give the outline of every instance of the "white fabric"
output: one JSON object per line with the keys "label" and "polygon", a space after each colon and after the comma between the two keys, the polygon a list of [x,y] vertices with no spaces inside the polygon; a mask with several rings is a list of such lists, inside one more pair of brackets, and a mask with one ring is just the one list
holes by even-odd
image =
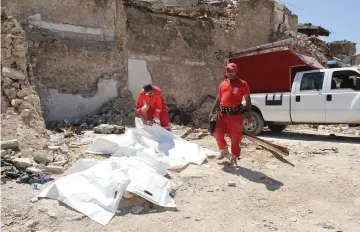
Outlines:
{"label": "white fabric", "polygon": [[189,163],[194,163],[200,165],[205,159],[207,155],[214,155],[215,152],[201,147],[198,145],[177,137],[168,131],[157,125],[149,126],[143,125],[141,119],[136,118],[136,128],[128,129],[124,135],[106,135],[96,140],[89,148],[87,152],[98,154],[112,154],[111,158],[106,160],[86,159],[81,159],[69,169],[66,176],[59,179],[45,188],[37,197],[46,197],[59,200],[70,206],[76,210],[83,213],[95,221],[103,225],[107,224],[115,214],[121,199],[125,191],[131,192],[140,196],[155,204],[165,207],[176,207],[174,199],[170,197],[169,192],[170,181],[164,177],[168,169],[182,168]]}
{"label": "white fabric", "polygon": [[152,148],[153,150],[146,153],[152,157],[157,157],[169,165],[169,169],[176,169],[181,168],[190,163],[198,164],[199,165],[203,163],[207,156],[212,156],[216,154],[216,152],[210,150],[202,147],[197,144],[189,142],[174,135],[172,133],[158,125],[148,126],[142,123],[141,119],[136,118],[136,128],[129,129],[124,135],[110,135],[104,136],[98,139],[88,148],[87,152],[97,154],[108,154],[119,157],[124,156],[138,156],[140,152],[147,148]]}
{"label": "white fabric", "polygon": [[83,213],[95,221],[103,225],[107,224],[115,214],[124,192],[130,181],[127,175],[127,170],[121,167],[121,163],[116,160],[101,160],[103,161],[88,159],[90,160],[83,159],[85,160],[80,160],[69,170],[70,174],[57,180],[45,188],[37,197],[45,197],[61,201],[78,211]]}
{"label": "white fabric", "polygon": [[166,172],[167,165],[156,160],[147,159],[143,161],[143,156],[137,157],[112,157],[106,160],[86,159],[81,159],[69,169],[66,176],[59,179],[45,188],[37,197],[45,197],[61,201],[78,211],[85,214],[93,220],[103,225],[107,224],[117,211],[118,206],[125,190],[140,196],[157,205],[165,207],[176,207],[174,199],[170,197],[169,193],[170,181],[158,172]]}

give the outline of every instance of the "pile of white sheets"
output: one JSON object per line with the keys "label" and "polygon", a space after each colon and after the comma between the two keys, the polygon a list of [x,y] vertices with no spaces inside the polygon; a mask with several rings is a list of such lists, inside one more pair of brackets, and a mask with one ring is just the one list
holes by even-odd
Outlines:
{"label": "pile of white sheets", "polygon": [[97,154],[112,154],[111,158],[106,160],[86,159],[81,159],[73,166],[68,170],[67,175],[57,180],[45,188],[37,197],[45,197],[61,201],[78,211],[83,213],[95,221],[104,225],[108,223],[117,211],[121,199],[125,191],[131,192],[146,199],[151,202],[157,205],[167,207],[176,207],[174,199],[169,194],[170,180],[164,177],[168,169],[177,169],[182,168],[188,164],[192,163],[200,165],[205,160],[207,156],[214,156],[216,152],[203,148],[198,145],[179,138],[166,130],[157,125],[149,126],[143,125],[141,120],[137,118],[135,128],[128,129],[124,135],[110,135],[104,136],[98,139],[88,148],[87,152]]}

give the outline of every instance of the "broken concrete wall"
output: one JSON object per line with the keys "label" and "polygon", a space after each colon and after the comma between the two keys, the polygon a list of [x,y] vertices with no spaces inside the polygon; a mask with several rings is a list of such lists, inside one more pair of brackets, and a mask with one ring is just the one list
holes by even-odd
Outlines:
{"label": "broken concrete wall", "polygon": [[268,0],[254,0],[250,1],[246,0],[239,0],[235,19],[236,24],[235,28],[234,43],[241,44],[241,48],[237,49],[247,48],[276,41],[280,38],[285,31],[297,31],[298,17],[291,12],[286,6],[277,2]]}
{"label": "broken concrete wall", "polygon": [[124,57],[124,33],[125,27],[114,23],[119,18],[119,24],[125,24],[125,20],[121,19],[121,12],[123,7],[120,1],[112,0],[66,1],[59,1],[55,0],[45,1],[32,0],[28,1],[6,1],[2,2],[14,10],[16,17],[21,20],[26,27],[26,31],[29,47],[30,60],[35,76],[32,80],[37,86],[37,90],[40,95],[44,115],[47,120],[62,119],[67,118],[71,120],[86,114],[94,114],[107,101],[119,95],[120,82],[124,82],[127,61]]}
{"label": "broken concrete wall", "polygon": [[[263,0],[255,1],[239,1],[239,6],[226,21],[214,19],[206,20],[193,19],[190,15],[195,15],[196,8],[192,7],[184,10],[185,13],[179,15],[188,15],[189,18],[169,16],[162,14],[150,13],[136,7],[126,7],[129,58],[128,73],[130,89],[135,99],[142,85],[150,82],[161,87],[168,103],[175,104],[183,104],[196,103],[208,94],[216,95],[218,85],[222,78],[224,64],[229,52],[266,43],[276,36],[288,30],[296,30],[297,24],[297,18],[285,6],[272,1]],[[133,64],[137,63],[138,67]]]}
{"label": "broken concrete wall", "polygon": [[114,16],[115,18],[114,10],[116,1],[112,0],[25,0],[2,0],[2,5],[10,9],[16,19],[20,21],[26,21],[30,15],[39,14],[45,22],[58,23],[99,28],[114,29]]}
{"label": "broken concrete wall", "polygon": [[352,59],[351,65],[355,66],[360,65],[360,54],[353,56]]}
{"label": "broken concrete wall", "polygon": [[[172,9],[171,12],[180,12],[177,16],[151,11],[144,6],[137,8],[129,4],[124,8],[123,1],[117,0],[64,0],[30,0],[25,2],[21,0],[4,0],[3,4],[7,5],[16,12],[16,17],[22,20],[27,27],[26,32],[28,36],[30,61],[34,70],[34,82],[41,97],[44,114],[47,120],[66,118],[71,119],[95,112],[102,102],[130,90],[134,100],[143,85],[150,82],[161,87],[168,103],[179,104],[196,103],[208,94],[215,95],[223,74],[223,67],[229,52],[266,43],[275,40],[286,30],[296,31],[297,18],[282,5],[270,0],[239,1],[237,9],[229,11],[225,18],[223,10],[191,7],[184,11]],[[111,76],[116,75],[117,79],[107,80],[106,75]],[[102,87],[108,91],[100,91],[100,79]],[[212,19],[212,9],[217,16]],[[116,85],[119,91],[113,91]],[[68,106],[64,102],[71,102]]]}
{"label": "broken concrete wall", "polygon": [[1,50],[2,54],[1,65],[1,105],[2,109],[1,130],[1,141],[8,140],[17,139],[20,148],[26,148],[31,147],[37,149],[42,149],[46,135],[45,132],[45,126],[40,105],[40,99],[29,82],[29,75],[32,76],[32,70],[27,68],[28,61],[27,56],[27,45],[24,31],[19,22],[11,16],[11,11],[3,7],[1,9]]}
{"label": "broken concrete wall", "polygon": [[329,42],[330,48],[330,54],[331,52],[334,56],[338,56],[342,55],[347,56],[352,56],[356,55],[356,43],[350,42],[352,41],[348,41],[344,40],[346,41],[334,41],[330,43]]}

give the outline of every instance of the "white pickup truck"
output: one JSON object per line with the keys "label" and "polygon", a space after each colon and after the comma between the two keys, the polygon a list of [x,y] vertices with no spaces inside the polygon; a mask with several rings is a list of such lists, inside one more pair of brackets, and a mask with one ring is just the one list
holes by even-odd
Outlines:
{"label": "white pickup truck", "polygon": [[324,69],[301,72],[298,72],[293,79],[291,92],[251,94],[253,123],[248,124],[244,120],[244,130],[248,133],[255,135],[260,134],[264,126],[268,126],[269,129],[275,132],[280,132],[284,130],[287,125],[296,124],[360,124],[360,69],[354,68],[335,68],[333,69]]}

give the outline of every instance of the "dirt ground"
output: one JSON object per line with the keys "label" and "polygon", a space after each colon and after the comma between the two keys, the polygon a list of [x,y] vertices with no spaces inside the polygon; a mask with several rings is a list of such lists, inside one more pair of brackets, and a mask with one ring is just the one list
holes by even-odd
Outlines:
{"label": "dirt ground", "polygon": [[[42,199],[34,203],[29,202],[31,198],[40,192],[27,185],[23,185],[10,181],[1,186],[1,231],[59,231],[150,231],[170,231],[175,232],[194,231],[198,232],[205,231],[308,231],[360,231],[360,137],[339,132],[329,137],[329,131],[314,129],[307,127],[293,127],[282,133],[264,132],[261,137],[290,148],[291,154],[285,159],[281,159],[245,140],[239,168],[231,168],[218,161],[210,159],[200,166],[191,165],[180,173],[170,172],[169,175],[175,185],[175,199],[178,207],[176,211],[153,207],[144,201],[138,198],[121,202],[118,214],[104,227],[79,213],[54,200]],[[217,149],[213,137],[206,136],[202,139],[193,141],[205,147]],[[80,155],[86,147],[72,151],[75,160],[86,155]],[[133,206],[141,206],[145,208],[141,214],[130,213]],[[235,187],[229,186],[229,181],[236,183]],[[173,132],[181,135],[182,130]]]}

